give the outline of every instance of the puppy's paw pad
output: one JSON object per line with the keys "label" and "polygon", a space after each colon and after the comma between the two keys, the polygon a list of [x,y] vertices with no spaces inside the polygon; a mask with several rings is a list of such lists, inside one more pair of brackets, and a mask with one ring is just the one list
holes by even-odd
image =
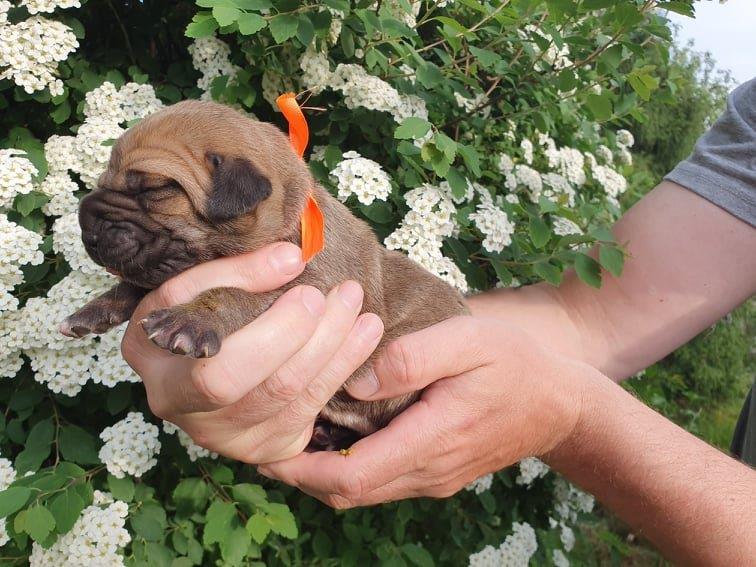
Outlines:
{"label": "puppy's paw pad", "polygon": [[158,346],[175,354],[184,355],[196,358],[204,358],[213,356],[219,352],[221,344],[221,338],[214,328],[211,319],[205,313],[193,313],[178,309],[165,309],[151,313],[147,318],[142,320],[141,323],[149,339]]}

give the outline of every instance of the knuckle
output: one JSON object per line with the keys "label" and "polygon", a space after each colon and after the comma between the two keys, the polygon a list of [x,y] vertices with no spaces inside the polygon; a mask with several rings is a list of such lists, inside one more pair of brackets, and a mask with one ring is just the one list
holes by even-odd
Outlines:
{"label": "knuckle", "polygon": [[326,381],[316,378],[305,388],[301,395],[302,402],[305,407],[314,411],[320,411],[325,404],[327,403],[331,396],[331,390]]}
{"label": "knuckle", "polygon": [[422,373],[423,366],[422,355],[410,342],[404,339],[398,339],[388,345],[385,356],[387,360],[389,369],[394,380],[401,384],[410,386]]}
{"label": "knuckle", "polygon": [[264,381],[262,386],[267,396],[278,402],[289,403],[297,398],[302,390],[302,374],[289,366],[285,364],[273,373],[268,379]]}
{"label": "knuckle", "polygon": [[233,381],[223,377],[221,373],[213,373],[207,370],[207,367],[203,366],[192,369],[190,377],[193,387],[200,396],[213,405],[223,407],[233,404],[238,400],[238,395],[233,386]]}
{"label": "knuckle", "polygon": [[339,510],[346,510],[355,507],[356,504],[349,500],[349,499],[337,494],[330,494],[325,497],[324,502],[332,508]]}
{"label": "knuckle", "polygon": [[186,302],[191,295],[187,286],[184,282],[182,278],[174,278],[165,282],[159,287],[155,291],[157,302],[162,306],[172,306]]}
{"label": "knuckle", "polygon": [[342,475],[338,480],[336,484],[336,489],[337,495],[352,502],[359,500],[365,493],[368,484],[366,478],[365,473],[358,469],[350,473]]}

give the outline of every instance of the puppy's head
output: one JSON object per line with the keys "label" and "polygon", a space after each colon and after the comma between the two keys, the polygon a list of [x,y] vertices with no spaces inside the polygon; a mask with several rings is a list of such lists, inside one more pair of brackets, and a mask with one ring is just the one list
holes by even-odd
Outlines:
{"label": "puppy's head", "polygon": [[85,249],[96,262],[134,285],[152,288],[192,265],[212,259],[251,250],[294,234],[312,181],[306,166],[294,153],[286,136],[273,125],[252,120],[230,108],[210,102],[186,101],[167,108],[145,119],[124,134],[114,145],[108,168],[98,181],[98,188],[81,201],[79,217]]}

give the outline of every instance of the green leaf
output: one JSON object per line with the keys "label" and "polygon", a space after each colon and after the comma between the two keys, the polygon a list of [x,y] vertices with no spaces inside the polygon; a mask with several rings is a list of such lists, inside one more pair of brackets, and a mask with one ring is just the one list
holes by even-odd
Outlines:
{"label": "green leaf", "polygon": [[52,423],[52,419],[46,419],[36,424],[31,430],[26,440],[26,448],[16,457],[15,467],[20,476],[29,471],[34,471],[38,470],[44,460],[50,455],[52,442],[54,433],[54,427]]}
{"label": "green leaf", "polygon": [[570,69],[563,69],[559,74],[557,79],[557,83],[558,87],[561,92],[566,92],[576,88],[578,83],[578,79],[574,71]]}
{"label": "green leaf", "polygon": [[221,27],[234,24],[242,13],[238,8],[231,6],[214,6],[212,10],[212,15]]}
{"label": "green leaf", "polygon": [[599,261],[602,267],[611,273],[614,277],[620,277],[623,271],[624,259],[624,255],[622,251],[613,246],[601,245],[599,252]]}
{"label": "green leaf", "polygon": [[240,34],[245,35],[252,35],[267,27],[268,24],[266,19],[257,14],[251,13],[244,13],[238,17],[237,22]]}
{"label": "green leaf", "polygon": [[296,35],[298,39],[306,49],[311,44],[315,36],[315,29],[313,24],[307,14],[300,14],[298,18],[299,22]]}
{"label": "green leaf", "polygon": [[27,502],[31,494],[31,490],[26,487],[15,487],[11,486],[5,490],[0,492],[0,518],[4,518],[14,513],[22,508]]}
{"label": "green leaf", "polygon": [[114,498],[125,502],[129,502],[134,498],[135,488],[134,482],[128,476],[120,479],[108,473],[107,482],[108,488]]}
{"label": "green leaf", "polygon": [[426,62],[417,68],[416,73],[417,80],[427,89],[432,89],[444,80],[444,77],[439,67],[431,63]]}
{"label": "green leaf", "polygon": [[59,448],[61,453],[66,460],[83,464],[100,464],[95,438],[85,430],[77,426],[71,425],[61,427],[59,438]]}
{"label": "green leaf", "polygon": [[203,543],[206,547],[214,543],[220,543],[229,537],[232,521],[236,514],[236,508],[234,504],[220,500],[216,500],[209,506],[206,516],[206,522],[203,534]]}
{"label": "green leaf", "polygon": [[[210,491],[208,486],[202,479],[193,477],[181,480],[174,490],[172,495],[178,511],[181,514],[188,516],[194,512],[198,512],[204,510]],[[236,495],[235,498],[240,499]]]}
{"label": "green leaf", "polygon": [[61,124],[66,121],[70,117],[71,113],[71,104],[67,101],[62,102],[55,110],[50,113],[50,116],[56,124]]}
{"label": "green leaf", "polygon": [[221,555],[224,561],[224,565],[229,565],[231,566],[240,565],[244,557],[246,556],[250,546],[250,536],[244,528],[236,526],[220,544]]}
{"label": "green leaf", "polygon": [[551,236],[551,230],[542,218],[534,216],[530,218],[529,227],[529,234],[534,245],[538,248],[543,248],[549,240]]}
{"label": "green leaf", "polygon": [[513,278],[512,274],[503,262],[492,258],[490,261],[496,273],[497,277],[503,286],[508,287],[511,283]]}
{"label": "green leaf", "polygon": [[472,54],[477,58],[481,65],[485,68],[492,68],[501,58],[501,56],[495,52],[484,49],[481,49],[470,45],[469,49]]}
{"label": "green leaf", "polygon": [[385,224],[390,223],[394,219],[393,210],[389,204],[383,201],[375,201],[369,205],[360,205],[360,211],[370,220],[379,224]]}
{"label": "green leaf", "polygon": [[194,16],[192,22],[186,27],[185,34],[187,37],[195,39],[210,36],[218,27],[218,22],[208,13],[199,13]]}
{"label": "green leaf", "polygon": [[431,127],[431,125],[428,121],[418,117],[409,117],[404,119],[400,125],[396,129],[394,133],[394,138],[399,139],[417,139],[421,138],[427,134]]}
{"label": "green leaf", "polygon": [[466,166],[475,177],[479,177],[481,175],[480,162],[480,158],[477,151],[470,146],[457,143],[457,152],[462,156]]}
{"label": "green leaf", "polygon": [[583,281],[592,287],[597,288],[601,288],[601,279],[600,266],[598,262],[592,258],[582,253],[577,253],[575,261],[575,267],[578,277]]}
{"label": "green leaf", "polygon": [[258,544],[262,544],[271,530],[270,524],[269,524],[265,515],[260,513],[254,513],[249,519],[245,527],[247,531],[250,535]]}
{"label": "green leaf", "polygon": [[232,492],[233,498],[238,502],[247,505],[250,510],[255,510],[259,507],[267,504],[267,495],[262,486],[256,484],[243,483],[232,486]]}
{"label": "green leaf", "polygon": [[34,210],[40,208],[49,201],[49,197],[44,194],[33,191],[26,194],[21,194],[16,197],[14,201],[14,208],[23,216],[27,216]]}
{"label": "green leaf", "polygon": [[548,262],[539,262],[534,265],[534,273],[552,285],[557,286],[562,282],[562,272],[559,268]]}
{"label": "green leaf", "polygon": [[595,94],[589,94],[586,99],[586,105],[596,120],[601,121],[609,120],[612,116],[613,111],[612,108],[612,103],[607,92],[599,95]]}
{"label": "green leaf", "polygon": [[34,541],[39,542],[45,540],[50,533],[55,527],[56,522],[51,512],[42,506],[38,504],[25,511],[25,520],[24,531],[30,535]]}
{"label": "green leaf", "polygon": [[453,162],[457,151],[457,143],[451,138],[442,132],[437,132],[433,139],[436,146],[444,155],[449,163]]}
{"label": "green leaf", "polygon": [[49,508],[55,520],[56,530],[59,534],[63,534],[67,532],[72,528],[79,517],[81,512],[86,507],[83,499],[73,490],[68,490],[52,497],[49,504]]}
{"label": "green leaf", "polygon": [[324,4],[334,9],[344,13],[345,15],[349,13],[350,9],[350,4],[349,0],[324,0]]}
{"label": "green leaf", "polygon": [[298,535],[298,530],[295,519],[289,508],[285,504],[271,503],[266,510],[268,518],[272,531],[288,539],[296,539]]}
{"label": "green leaf", "polygon": [[446,178],[452,191],[453,198],[462,199],[467,193],[468,186],[466,178],[460,173],[458,169],[451,167],[448,172]]}
{"label": "green leaf", "polygon": [[401,546],[401,551],[411,562],[411,563],[420,567],[433,567],[435,564],[431,554],[425,549],[416,544],[408,543]]}
{"label": "green leaf", "polygon": [[273,4],[268,0],[233,0],[233,4],[240,8],[244,10],[255,10],[257,11],[269,9],[273,7]]}
{"label": "green leaf", "polygon": [[330,538],[326,532],[322,530],[318,530],[315,534],[312,541],[312,545],[315,556],[322,559],[326,559],[330,557],[333,544]]}
{"label": "green leaf", "polygon": [[299,24],[298,20],[295,16],[288,14],[281,14],[272,18],[269,22],[269,26],[274,39],[276,43],[280,44],[291,38],[296,34]]}
{"label": "green leaf", "polygon": [[646,73],[641,72],[637,70],[633,70],[627,77],[629,83],[634,90],[643,100],[648,101],[650,98],[651,92],[657,89],[659,85],[659,80]]}
{"label": "green leaf", "polygon": [[135,533],[148,541],[160,541],[164,538],[167,522],[165,510],[159,505],[154,503],[145,503],[135,512],[129,516],[130,523]]}

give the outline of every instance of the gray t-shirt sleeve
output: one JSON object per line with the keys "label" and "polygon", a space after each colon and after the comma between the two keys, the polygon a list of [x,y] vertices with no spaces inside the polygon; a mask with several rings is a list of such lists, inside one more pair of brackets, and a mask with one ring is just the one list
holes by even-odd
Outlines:
{"label": "gray t-shirt sleeve", "polygon": [[684,161],[677,165],[665,178],[694,192],[753,226],[756,226],[756,77],[735,89],[729,96],[726,110],[715,123],[697,142],[692,154]]}

